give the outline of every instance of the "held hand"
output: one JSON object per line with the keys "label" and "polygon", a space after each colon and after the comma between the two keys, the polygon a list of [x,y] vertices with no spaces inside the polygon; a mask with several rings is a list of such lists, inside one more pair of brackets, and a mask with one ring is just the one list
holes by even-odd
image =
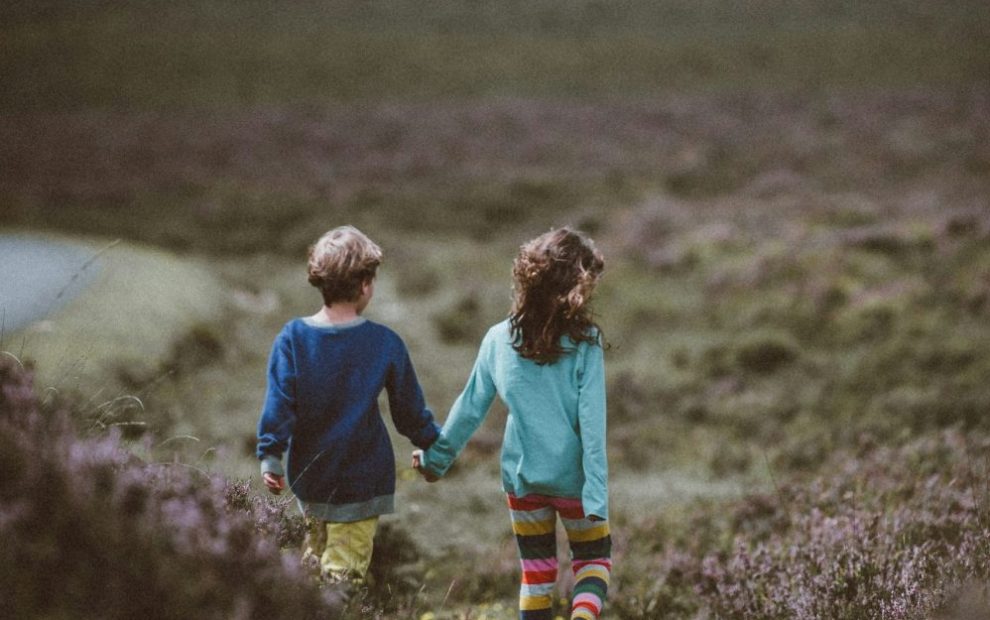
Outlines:
{"label": "held hand", "polygon": [[435,482],[439,479],[436,475],[422,468],[423,456],[423,450],[415,450],[412,454],[412,467],[423,476],[426,481],[431,483]]}
{"label": "held hand", "polygon": [[263,480],[265,485],[272,494],[279,495],[285,488],[285,480],[283,476],[279,476],[272,473],[265,473],[263,476]]}

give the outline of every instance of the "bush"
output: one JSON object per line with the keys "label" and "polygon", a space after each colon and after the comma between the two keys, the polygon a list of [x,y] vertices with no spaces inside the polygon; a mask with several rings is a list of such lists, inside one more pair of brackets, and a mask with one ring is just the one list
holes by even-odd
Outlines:
{"label": "bush", "polygon": [[466,343],[473,343],[479,340],[484,332],[484,325],[481,319],[481,306],[476,294],[470,293],[461,297],[456,304],[433,316],[433,323],[442,341],[449,344]]}
{"label": "bush", "polygon": [[309,618],[334,617],[328,591],[321,591],[303,572],[295,555],[282,553],[278,544],[294,539],[295,532],[278,505],[247,500],[245,483],[234,484],[182,465],[143,463],[124,447],[116,431],[90,438],[80,437],[64,407],[41,408],[33,392],[31,372],[9,356],[0,357],[0,464],[6,480],[0,488],[0,590],[5,593],[6,618],[100,617],[105,618]]}
{"label": "bush", "polygon": [[800,355],[799,346],[794,339],[783,333],[768,331],[746,335],[737,342],[719,344],[706,349],[700,357],[699,366],[701,372],[712,378],[731,374],[735,371],[757,374],[770,374],[794,362]]}
{"label": "bush", "polygon": [[[621,589],[614,604],[626,618],[653,618],[662,613],[671,618],[717,617],[727,619],[930,619],[951,601],[964,583],[986,583],[990,576],[990,490],[986,485],[990,437],[947,432],[925,437],[899,448],[863,446],[861,455],[848,451],[835,454],[819,477],[809,480],[794,478],[777,486],[773,495],[754,494],[716,509],[704,504],[693,517],[682,518],[687,535],[676,538],[651,562],[652,570],[619,564]],[[650,540],[661,530],[669,538],[664,526],[653,523],[631,533],[633,539]]]}
{"label": "bush", "polygon": [[750,337],[737,345],[735,356],[736,364],[743,370],[750,372],[762,374],[772,373],[797,359],[799,355],[798,345],[791,339],[785,336],[777,334],[767,334]]}

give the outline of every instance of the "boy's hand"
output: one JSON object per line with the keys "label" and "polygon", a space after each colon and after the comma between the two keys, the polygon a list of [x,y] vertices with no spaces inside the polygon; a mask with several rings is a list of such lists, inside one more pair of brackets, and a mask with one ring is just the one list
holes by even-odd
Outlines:
{"label": "boy's hand", "polygon": [[423,450],[415,450],[412,454],[412,467],[421,474],[426,481],[432,483],[440,479],[433,473],[423,469],[422,464]]}
{"label": "boy's hand", "polygon": [[279,495],[285,487],[285,478],[272,473],[265,473],[263,476],[263,480],[265,485],[272,494]]}

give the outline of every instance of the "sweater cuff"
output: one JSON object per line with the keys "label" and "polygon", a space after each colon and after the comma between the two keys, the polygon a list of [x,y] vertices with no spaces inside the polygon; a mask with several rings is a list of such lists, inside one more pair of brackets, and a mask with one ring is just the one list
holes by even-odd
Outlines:
{"label": "sweater cuff", "polygon": [[582,508],[586,517],[593,515],[603,520],[607,521],[609,517],[608,512],[608,504],[607,500],[584,492],[582,499]]}
{"label": "sweater cuff", "polygon": [[284,471],[281,460],[282,459],[269,455],[263,458],[261,462],[261,471],[262,475],[269,473],[279,476],[285,476]]}
{"label": "sweater cuff", "polygon": [[413,442],[415,446],[425,451],[429,449],[436,441],[440,434],[440,427],[434,422],[432,422],[424,427]]}
{"label": "sweater cuff", "polygon": [[448,471],[454,460],[452,455],[444,453],[442,442],[438,437],[438,441],[434,442],[432,447],[423,453],[421,465],[423,469],[439,477],[443,477]]}

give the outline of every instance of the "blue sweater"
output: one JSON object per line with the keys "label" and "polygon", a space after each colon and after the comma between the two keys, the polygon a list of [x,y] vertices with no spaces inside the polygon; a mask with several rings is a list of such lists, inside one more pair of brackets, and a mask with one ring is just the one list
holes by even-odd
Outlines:
{"label": "blue sweater", "polygon": [[509,409],[500,461],[504,491],[517,496],[536,494],[581,499],[584,513],[608,519],[608,505],[606,439],[606,405],[603,351],[599,344],[584,342],[575,344],[565,335],[563,345],[571,351],[552,364],[540,365],[519,355],[513,348],[509,320],[492,327],[483,339],[474,368],[463,391],[454,404],[438,439],[424,455],[423,466],[436,475],[443,475],[485,417],[497,393]]}
{"label": "blue sweater", "polygon": [[269,361],[267,394],[258,427],[257,455],[263,472],[285,475],[280,458],[287,452],[288,483],[306,515],[329,521],[354,521],[394,511],[395,461],[392,445],[378,406],[378,397],[383,389],[387,391],[391,415],[397,430],[418,447],[426,449],[435,441],[439,430],[425,402],[405,345],[396,333],[384,326],[361,318],[346,324],[332,325],[316,323],[304,318],[289,321],[275,339]]}

